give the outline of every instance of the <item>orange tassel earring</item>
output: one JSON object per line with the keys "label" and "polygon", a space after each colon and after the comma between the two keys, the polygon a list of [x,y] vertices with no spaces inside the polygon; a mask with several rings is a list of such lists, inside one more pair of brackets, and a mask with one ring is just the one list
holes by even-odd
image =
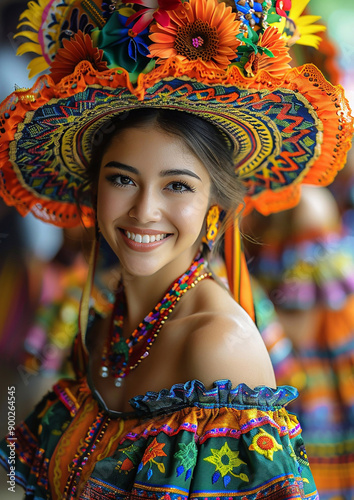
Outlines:
{"label": "orange tassel earring", "polygon": [[208,246],[209,250],[211,251],[214,245],[217,236],[221,221],[222,221],[224,212],[220,210],[219,205],[212,205],[209,209],[206,219],[206,233],[204,237],[203,235],[202,242]]}

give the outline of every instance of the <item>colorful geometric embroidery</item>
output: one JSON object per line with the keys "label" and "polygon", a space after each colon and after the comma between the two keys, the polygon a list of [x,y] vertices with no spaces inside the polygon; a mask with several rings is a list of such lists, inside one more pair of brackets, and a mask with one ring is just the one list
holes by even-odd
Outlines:
{"label": "colorful geometric embroidery", "polygon": [[265,90],[235,89],[235,87],[218,85],[210,86],[201,83],[187,82],[176,78],[168,82],[158,82],[146,92],[144,105],[149,104],[163,96],[164,100],[159,103],[159,107],[181,110],[187,109],[218,126],[232,138],[237,152],[237,162],[236,169],[240,177],[252,191],[251,195],[256,195],[265,189],[275,190],[293,183],[304,174],[317,156],[320,135],[318,131],[321,127],[311,105],[299,94],[285,88],[273,91]]}
{"label": "colorful geometric embroidery", "polygon": [[262,429],[253,437],[252,443],[249,447],[249,450],[253,450],[264,456],[269,460],[273,460],[273,453],[284,448],[279,444],[272,435]]}
{"label": "colorful geometric embroidery", "polygon": [[239,478],[243,481],[248,482],[249,480],[248,476],[243,473],[237,474],[239,475],[233,473],[233,469],[240,466],[242,464],[247,464],[238,458],[239,451],[235,452],[231,450],[226,442],[220,449],[212,449],[210,450],[212,454],[208,457],[204,458],[204,460],[211,463],[215,465],[215,471],[212,477],[212,484],[216,483],[222,476],[225,489],[231,480],[230,475]]}
{"label": "colorful geometric embroidery", "polygon": [[[173,82],[159,82],[148,92],[142,106],[152,105],[163,94],[165,100],[159,104],[160,108],[189,110],[217,123],[233,137],[238,149],[238,163],[239,175],[256,195],[264,189],[274,189],[291,184],[300,173],[308,170],[309,162],[313,160],[318,142],[316,138],[318,125],[313,115],[312,107],[290,91],[256,91],[251,94],[247,91],[215,87],[199,84],[197,88],[176,78]],[[126,89],[96,89],[88,88],[83,92],[65,99],[54,100],[38,109],[31,117],[32,125],[25,128],[19,136],[12,160],[20,166],[23,178],[30,187],[42,195],[69,202],[78,199],[72,195],[81,185],[85,169],[91,153],[93,129],[97,129],[98,122],[94,123],[94,117],[120,114],[128,109],[136,108],[140,105]],[[55,165],[56,173],[52,179],[44,175],[49,164]],[[227,95],[233,99],[233,110],[221,100]],[[181,93],[186,95],[185,103],[179,102],[177,107],[175,100]],[[281,134],[284,130],[284,151],[280,153]],[[285,140],[288,128],[297,136]],[[256,132],[260,139],[256,143],[252,137]],[[296,168],[291,158],[296,155]],[[280,131],[274,127],[272,121],[276,123]],[[84,141],[82,150],[79,141]],[[226,109],[229,116],[225,118]],[[38,163],[39,157],[43,163]],[[213,112],[208,111],[212,106]]]}

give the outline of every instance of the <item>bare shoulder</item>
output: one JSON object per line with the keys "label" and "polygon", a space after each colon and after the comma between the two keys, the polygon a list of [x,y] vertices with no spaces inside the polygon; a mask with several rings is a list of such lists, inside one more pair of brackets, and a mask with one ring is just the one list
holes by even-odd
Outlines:
{"label": "bare shoulder", "polygon": [[201,287],[196,310],[188,318],[188,331],[183,352],[183,373],[187,380],[198,379],[208,387],[217,379],[230,379],[234,386],[244,383],[253,388],[259,385],[265,385],[271,387],[276,387],[275,377],[269,356],[260,334],[254,323],[248,315],[233,299],[226,290],[222,289],[217,283],[210,281],[205,287]]}

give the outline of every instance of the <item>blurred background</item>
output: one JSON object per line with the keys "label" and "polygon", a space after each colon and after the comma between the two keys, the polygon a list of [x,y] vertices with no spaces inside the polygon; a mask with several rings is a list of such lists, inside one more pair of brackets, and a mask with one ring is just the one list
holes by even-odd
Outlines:
{"label": "blurred background", "polygon": [[[350,154],[347,165],[331,188],[313,192],[306,189],[299,208],[277,216],[261,217],[255,214],[245,220],[242,231],[251,238],[244,244],[253,279],[258,325],[271,355],[279,383],[293,384],[302,392],[295,409],[300,416],[321,499],[354,499],[354,302],[354,243],[354,156]],[[0,437],[7,432],[7,392],[9,386],[15,386],[17,423],[29,413],[35,404],[60,376],[70,376],[72,372],[67,359],[75,333],[81,289],[85,281],[87,265],[86,248],[87,234],[79,230],[64,231],[41,222],[30,215],[23,218],[0,201]],[[354,109],[354,0],[311,0],[311,14],[320,15],[327,28],[320,51],[298,47],[293,49],[296,63],[315,62],[333,83],[341,83]],[[31,87],[26,68],[30,57],[15,55],[19,42],[13,39],[19,16],[25,10],[27,2],[20,0],[0,0],[0,101],[17,87]],[[1,500],[23,498],[22,490],[16,485],[16,493],[7,492],[6,477],[0,485]]]}

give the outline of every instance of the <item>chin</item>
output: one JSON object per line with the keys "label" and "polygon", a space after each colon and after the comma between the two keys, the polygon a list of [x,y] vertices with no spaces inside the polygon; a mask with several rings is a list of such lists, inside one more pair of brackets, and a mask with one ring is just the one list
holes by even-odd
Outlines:
{"label": "chin", "polygon": [[136,277],[148,277],[154,275],[164,267],[165,263],[162,263],[160,258],[157,262],[152,261],[152,263],[149,258],[144,257],[143,259],[128,259],[123,259],[120,261],[123,271],[129,275]]}

